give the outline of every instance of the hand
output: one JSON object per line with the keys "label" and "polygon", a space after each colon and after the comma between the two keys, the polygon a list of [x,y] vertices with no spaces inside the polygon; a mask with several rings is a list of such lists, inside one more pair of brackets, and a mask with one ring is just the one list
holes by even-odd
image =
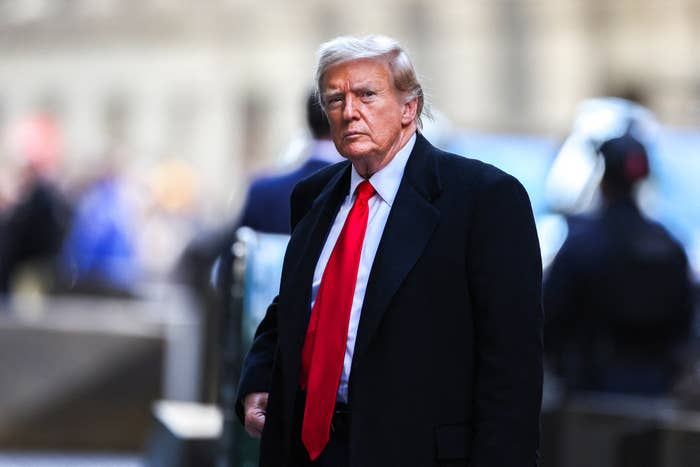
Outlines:
{"label": "hand", "polygon": [[268,393],[250,393],[243,400],[245,419],[244,423],[247,433],[254,438],[260,438],[265,423],[266,409],[268,401]]}

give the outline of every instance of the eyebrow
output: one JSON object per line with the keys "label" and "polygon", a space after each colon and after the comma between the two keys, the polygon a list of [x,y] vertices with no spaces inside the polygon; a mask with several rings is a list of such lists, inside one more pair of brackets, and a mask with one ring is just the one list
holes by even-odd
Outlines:
{"label": "eyebrow", "polygon": [[[367,89],[375,91],[382,87],[370,81],[366,81],[351,86],[350,89],[351,92],[356,92],[362,90],[367,90]],[[323,93],[322,96],[325,100],[326,99],[334,96],[341,95],[345,92],[338,88],[332,88],[328,91]]]}
{"label": "eyebrow", "polygon": [[339,90],[335,91],[329,91],[322,94],[322,100],[325,101],[331,98],[338,96],[342,96],[343,92]]}
{"label": "eyebrow", "polygon": [[351,91],[354,91],[368,89],[376,89],[382,86],[380,86],[370,81],[365,81],[367,82],[362,82],[357,84],[353,86],[351,86]]}

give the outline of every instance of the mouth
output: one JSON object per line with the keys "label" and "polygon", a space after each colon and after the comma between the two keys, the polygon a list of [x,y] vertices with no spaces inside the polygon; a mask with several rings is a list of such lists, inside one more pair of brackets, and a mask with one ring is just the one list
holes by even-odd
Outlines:
{"label": "mouth", "polygon": [[364,135],[364,133],[360,132],[353,131],[350,131],[343,133],[343,139],[353,139]]}

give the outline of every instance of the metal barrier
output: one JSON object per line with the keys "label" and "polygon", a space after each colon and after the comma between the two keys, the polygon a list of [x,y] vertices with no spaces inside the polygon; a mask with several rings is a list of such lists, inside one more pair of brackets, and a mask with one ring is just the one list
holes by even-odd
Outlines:
{"label": "metal barrier", "polygon": [[257,467],[258,451],[258,442],[247,435],[235,415],[235,398],[243,360],[252,342],[255,330],[264,316],[267,307],[278,292],[284,253],[290,236],[255,232],[248,228],[242,228],[237,231],[236,240],[232,247],[234,260],[232,266],[232,282],[230,286],[231,303],[229,309],[225,310],[222,322],[224,329],[222,340],[222,372],[220,398],[223,414],[223,430],[219,455],[217,459],[217,467]]}
{"label": "metal barrier", "polygon": [[700,413],[680,407],[678,401],[672,399],[598,393],[583,393],[574,396],[558,409],[547,412],[543,418],[543,433],[548,433],[555,438],[546,441],[545,446],[557,448],[544,453],[542,466],[549,467],[689,467],[700,465]]}

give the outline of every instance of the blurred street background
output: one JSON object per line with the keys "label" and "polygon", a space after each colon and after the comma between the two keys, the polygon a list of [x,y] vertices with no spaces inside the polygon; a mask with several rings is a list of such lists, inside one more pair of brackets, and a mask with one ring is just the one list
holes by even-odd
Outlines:
{"label": "blurred street background", "polygon": [[[421,78],[433,116],[423,132],[437,147],[492,163],[518,177],[530,195],[537,222],[546,273],[578,221],[606,204],[599,188],[605,168],[598,150],[606,140],[631,133],[648,151],[648,177],[635,186],[634,199],[644,216],[660,223],[681,246],[687,262],[691,317],[675,327],[674,360],[678,368],[663,390],[617,391],[571,385],[554,361],[563,356],[552,349],[545,388],[542,466],[700,466],[700,330],[697,319],[700,273],[700,11],[700,0],[483,0],[285,1],[217,0],[0,0],[0,466],[252,466],[250,440],[239,441],[230,411],[236,372],[261,306],[276,287],[275,274],[286,239],[238,229],[251,180],[299,167],[314,149],[305,111],[319,44],[337,35],[378,33],[395,37],[408,49]],[[618,291],[623,303],[630,290]]]}

